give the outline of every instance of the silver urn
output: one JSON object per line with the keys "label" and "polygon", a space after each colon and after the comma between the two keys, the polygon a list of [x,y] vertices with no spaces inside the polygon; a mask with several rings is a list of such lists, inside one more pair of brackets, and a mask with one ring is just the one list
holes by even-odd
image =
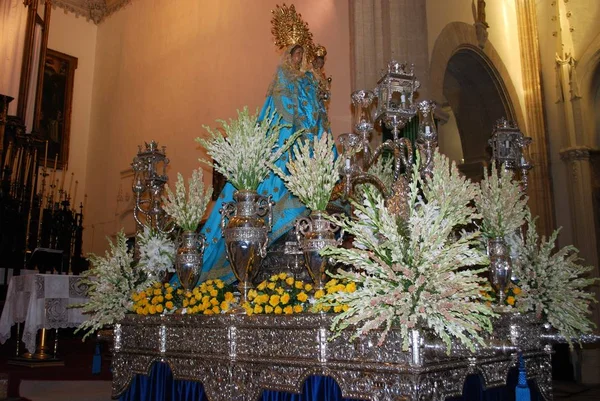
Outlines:
{"label": "silver urn", "polygon": [[243,305],[247,299],[247,292],[252,286],[252,282],[256,276],[262,260],[266,255],[268,239],[268,234],[272,226],[272,216],[274,203],[271,198],[258,195],[255,191],[242,190],[234,192],[234,201],[225,203],[220,211],[222,215],[221,227],[225,242],[227,257],[231,265],[232,270],[239,283],[238,287],[241,295],[240,304]]}
{"label": "silver urn", "polygon": [[184,231],[181,237],[181,241],[175,256],[175,267],[179,281],[184,289],[188,290],[192,289],[197,285],[203,266],[203,256],[205,245],[205,240],[202,235],[193,231]]}
{"label": "silver urn", "polygon": [[343,235],[340,235],[339,239],[335,239],[335,234],[341,228],[330,222],[324,216],[328,214],[323,211],[314,211],[307,217],[297,218],[295,225],[299,239],[300,247],[304,255],[305,264],[307,269],[316,289],[323,289],[324,285],[327,280],[326,274],[327,262],[327,258],[320,255],[320,251],[327,246],[335,247],[340,245],[342,240]]}

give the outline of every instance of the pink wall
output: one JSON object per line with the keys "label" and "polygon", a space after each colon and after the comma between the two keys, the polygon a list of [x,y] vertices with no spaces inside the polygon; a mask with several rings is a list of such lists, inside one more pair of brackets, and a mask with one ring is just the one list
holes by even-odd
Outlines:
{"label": "pink wall", "polygon": [[[172,182],[178,171],[189,177],[192,169],[199,166],[198,157],[204,156],[194,141],[195,137],[205,134],[202,124],[214,125],[217,118],[227,119],[235,115],[237,109],[247,104],[252,111],[261,106],[280,56],[274,45],[270,30],[271,11],[280,0],[227,1],[197,0],[146,0],[134,2],[98,26],[91,126],[87,169],[88,207],[85,243],[88,251],[100,252],[107,246],[103,236],[112,234],[124,226],[129,233],[134,229],[132,217],[123,213],[130,207],[131,201],[116,202],[119,189],[130,195],[129,178],[121,178],[120,172],[128,168],[139,144],[153,139],[166,146],[171,162],[170,175]],[[298,10],[311,27],[315,41],[328,47],[327,74],[333,76],[332,101],[329,111],[335,135],[348,130],[350,123],[349,9],[346,1],[322,0],[294,1]]]}

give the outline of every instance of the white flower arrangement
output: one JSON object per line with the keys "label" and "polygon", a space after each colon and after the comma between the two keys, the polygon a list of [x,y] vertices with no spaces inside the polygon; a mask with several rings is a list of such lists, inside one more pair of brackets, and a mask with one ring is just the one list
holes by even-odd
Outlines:
{"label": "white flower arrangement", "polygon": [[482,217],[481,231],[486,238],[493,238],[510,236],[523,225],[526,213],[527,197],[522,195],[519,183],[513,179],[513,173],[505,168],[500,168],[498,173],[495,162],[492,162],[491,174],[487,175],[484,167],[484,177],[480,184],[480,191],[475,198],[475,203],[478,210]]}
{"label": "white flower arrangement", "polygon": [[90,301],[76,306],[82,308],[83,312],[91,317],[78,327],[77,331],[82,330],[86,332],[84,339],[93,332],[107,325],[111,325],[124,318],[125,314],[130,310],[133,304],[131,297],[132,293],[140,291],[152,285],[153,281],[145,272],[135,267],[132,252],[128,251],[127,240],[123,232],[117,234],[115,243],[109,240],[110,244],[110,250],[106,252],[104,258],[90,253],[89,258],[93,267],[81,275],[85,277],[84,283],[89,286],[87,292]]}
{"label": "white flower arrangement", "polygon": [[163,209],[175,222],[180,227],[185,231],[196,231],[210,201],[213,190],[210,186],[205,191],[204,187],[202,169],[195,169],[192,173],[192,178],[188,181],[189,189],[186,194],[185,182],[182,175],[179,172],[177,178],[175,195],[167,185],[167,196],[163,198],[164,205]]}
{"label": "white flower arrangement", "polygon": [[154,230],[147,226],[137,234],[139,249],[139,257],[138,267],[142,269],[150,278],[160,281],[166,272],[175,272],[174,265],[175,247],[174,243],[167,234]]}
{"label": "white flower arrangement", "polygon": [[527,231],[521,239],[519,261],[514,267],[522,292],[518,299],[518,309],[522,312],[533,312],[544,317],[567,341],[572,347],[572,338],[582,334],[590,333],[596,325],[589,319],[591,302],[596,302],[594,294],[585,289],[599,282],[597,278],[584,278],[586,273],[593,270],[593,266],[583,266],[579,264],[578,250],[572,246],[566,246],[554,253],[555,245],[559,230],[555,230],[547,241],[543,236],[541,240],[536,230],[535,220],[527,209],[526,215]]}
{"label": "white flower arrangement", "polygon": [[358,288],[353,292],[338,292],[326,295],[322,300],[326,306],[347,305],[347,310],[334,318],[331,330],[340,331],[350,326],[357,326],[354,337],[360,336],[372,330],[382,328],[380,343],[384,341],[389,330],[393,327],[400,329],[403,340],[403,350],[409,347],[409,331],[418,328],[431,328],[450,350],[452,339],[456,339],[472,350],[477,343],[483,344],[482,332],[491,330],[494,313],[489,305],[481,301],[481,291],[486,288],[488,280],[478,275],[486,269],[472,267],[486,265],[490,262],[479,246],[480,231],[468,232],[458,229],[474,222],[479,216],[470,204],[477,192],[477,186],[461,176],[454,163],[450,166],[447,158],[436,151],[432,178],[420,177],[417,164],[413,169],[408,198],[409,216],[406,221],[388,211],[381,195],[367,187],[363,203],[354,202],[356,219],[352,220],[345,218],[330,219],[355,236],[355,246],[364,249],[327,248],[320,253],[344,264],[356,266],[357,271],[340,270],[334,277],[355,282]]}
{"label": "white flower arrangement", "polygon": [[[246,106],[242,111],[238,111],[238,118],[228,121],[218,120],[227,134],[226,138],[220,130],[213,130],[207,126],[203,126],[211,135],[210,139],[196,138],[196,141],[202,145],[215,162],[215,169],[219,172],[238,190],[256,190],[258,186],[270,172],[270,167],[289,147],[301,132],[296,132],[288,141],[287,146],[278,147],[277,145],[281,129],[290,125],[280,124],[281,118],[274,112],[270,114],[268,110],[263,121],[257,122],[258,113],[250,116]],[[200,161],[212,166],[212,162],[200,158]]]}
{"label": "white flower arrangement", "polygon": [[320,139],[315,138],[311,141],[307,140],[300,140],[300,143],[295,144],[292,150],[292,156],[286,165],[290,175],[286,174],[274,164],[270,165],[273,170],[284,182],[289,191],[296,196],[312,211],[324,211],[328,204],[334,187],[340,176],[339,170],[341,158],[336,159],[333,151],[334,141],[330,133],[323,133]]}

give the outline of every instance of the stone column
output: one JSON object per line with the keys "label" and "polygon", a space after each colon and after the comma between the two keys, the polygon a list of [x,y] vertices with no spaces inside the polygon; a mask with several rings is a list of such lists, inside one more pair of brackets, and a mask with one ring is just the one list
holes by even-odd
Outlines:
{"label": "stone column", "polygon": [[530,197],[529,202],[533,215],[539,215],[538,226],[540,233],[547,236],[551,234],[554,228],[553,198],[550,183],[547,142],[548,138],[544,118],[544,109],[541,85],[541,65],[536,12],[535,5],[535,0],[516,0],[516,4],[522,73],[525,106],[526,112],[526,125],[522,130],[526,135],[532,137],[533,141],[529,147],[530,157],[534,167],[530,172],[530,183],[528,193]]}
{"label": "stone column", "polygon": [[422,0],[350,0],[350,6],[352,90],[374,88],[378,80],[382,75],[389,61],[393,59],[414,64],[417,77],[421,84],[419,91],[419,99],[427,99],[429,95],[428,89],[429,71],[426,8],[426,2]]}
{"label": "stone column", "polygon": [[[572,147],[561,150],[560,154],[569,172],[568,187],[571,209],[571,217],[574,227],[578,227],[574,231],[574,241],[580,252],[580,257],[584,259],[582,263],[595,267],[589,274],[590,277],[599,277],[598,255],[599,243],[597,222],[600,221],[600,200],[597,195],[600,191],[600,151],[581,146],[582,147]],[[585,383],[599,383],[598,372],[600,372],[600,349],[584,349],[581,353],[580,369],[581,373],[580,380]],[[600,307],[596,304],[592,304],[593,315],[589,318],[600,328]],[[596,293],[596,299],[600,299],[600,292],[596,285],[593,289]]]}

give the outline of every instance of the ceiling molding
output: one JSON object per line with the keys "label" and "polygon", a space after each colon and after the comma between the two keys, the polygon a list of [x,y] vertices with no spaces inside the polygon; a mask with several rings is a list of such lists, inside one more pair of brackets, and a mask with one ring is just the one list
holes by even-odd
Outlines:
{"label": "ceiling molding", "polygon": [[131,2],[133,0],[52,0],[53,9],[57,7],[69,12],[73,13],[77,16],[85,17],[87,21],[91,21],[97,25],[104,21],[109,16],[122,8]]}

